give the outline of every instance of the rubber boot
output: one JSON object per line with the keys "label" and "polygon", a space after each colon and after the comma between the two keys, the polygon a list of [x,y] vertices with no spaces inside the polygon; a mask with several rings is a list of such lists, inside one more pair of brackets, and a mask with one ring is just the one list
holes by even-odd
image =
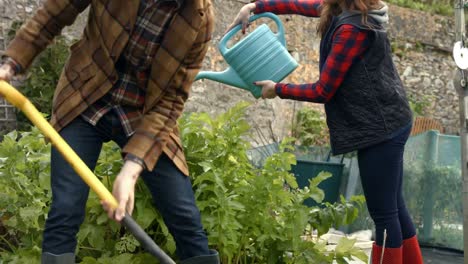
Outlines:
{"label": "rubber boot", "polygon": [[74,253],[68,253],[57,255],[51,253],[45,252],[47,253],[43,253],[41,259],[41,264],[75,264],[75,257]]}
{"label": "rubber boot", "polygon": [[193,257],[186,259],[181,262],[181,264],[220,264],[219,256],[218,252],[214,250],[210,250],[211,255],[205,255]]}
{"label": "rubber boot", "polygon": [[[386,247],[384,250],[383,257],[382,254],[383,247],[379,246],[374,243],[372,249],[372,254],[371,258],[372,260],[371,264],[402,264],[402,247],[396,248],[390,248]],[[381,261],[382,258],[382,263]]]}
{"label": "rubber boot", "polygon": [[419,244],[416,236],[413,236],[413,237],[403,240],[403,264],[423,264],[423,260]]}

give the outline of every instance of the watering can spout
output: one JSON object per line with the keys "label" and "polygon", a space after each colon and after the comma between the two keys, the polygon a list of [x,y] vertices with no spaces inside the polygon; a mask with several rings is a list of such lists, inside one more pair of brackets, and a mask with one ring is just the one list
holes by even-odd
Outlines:
{"label": "watering can spout", "polygon": [[229,68],[224,71],[220,72],[204,71],[200,72],[195,78],[195,82],[197,80],[203,79],[207,79],[226,84],[232,86],[243,88],[247,86],[245,83],[239,76],[232,68]]}

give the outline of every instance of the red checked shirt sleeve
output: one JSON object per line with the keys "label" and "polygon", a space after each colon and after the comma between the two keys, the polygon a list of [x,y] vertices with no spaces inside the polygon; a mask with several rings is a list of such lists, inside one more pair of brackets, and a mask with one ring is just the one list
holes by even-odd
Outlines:
{"label": "red checked shirt sleeve", "polygon": [[320,17],[320,8],[322,4],[323,0],[272,0],[268,1],[262,0],[255,2],[256,6],[254,13],[271,12],[277,14],[295,14],[312,17]]}
{"label": "red checked shirt sleeve", "polygon": [[368,47],[369,43],[368,31],[359,29],[351,25],[343,25],[336,30],[333,38],[331,50],[324,64],[318,81],[314,83],[302,84],[294,84],[276,83],[276,92],[279,97],[285,99],[289,99],[319,103],[327,103],[333,96],[342,83],[348,71],[354,62],[360,59]]}

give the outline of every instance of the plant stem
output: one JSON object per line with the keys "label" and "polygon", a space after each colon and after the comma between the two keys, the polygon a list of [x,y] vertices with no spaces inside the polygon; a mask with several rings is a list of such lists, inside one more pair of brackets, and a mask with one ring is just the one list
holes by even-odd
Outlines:
{"label": "plant stem", "polygon": [[78,248],[82,249],[91,250],[95,251],[104,252],[104,250],[93,248],[91,247],[81,246]]}
{"label": "plant stem", "polygon": [[241,242],[239,248],[237,256],[235,258],[235,262],[233,263],[238,264],[240,260],[242,255],[241,254],[242,250],[244,246],[244,240],[245,236],[242,236],[241,238]]}
{"label": "plant stem", "polygon": [[16,252],[15,248],[4,236],[0,236],[1,240],[10,248],[11,252],[15,253]]}

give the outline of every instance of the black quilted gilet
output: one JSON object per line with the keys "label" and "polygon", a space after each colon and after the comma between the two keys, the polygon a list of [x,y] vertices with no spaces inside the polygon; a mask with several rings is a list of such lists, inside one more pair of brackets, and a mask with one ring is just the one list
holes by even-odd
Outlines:
{"label": "black quilted gilet", "polygon": [[396,132],[412,121],[412,114],[403,85],[392,59],[391,47],[385,30],[369,17],[368,22],[373,25],[372,29],[362,24],[360,14],[342,14],[334,19],[328,31],[322,39],[320,55],[320,69],[330,51],[333,33],[340,25],[350,24],[370,31],[371,40],[369,48],[364,54],[362,59],[353,63],[342,84],[330,101],[325,104],[325,108],[327,116],[327,122],[330,132],[331,147],[334,154],[341,154],[360,149],[388,140]]}

